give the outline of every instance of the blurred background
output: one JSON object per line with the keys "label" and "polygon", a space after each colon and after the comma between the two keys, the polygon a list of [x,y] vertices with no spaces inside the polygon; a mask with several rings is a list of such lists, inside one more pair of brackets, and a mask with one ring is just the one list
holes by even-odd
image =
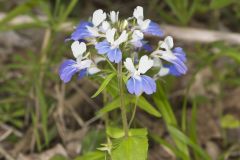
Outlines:
{"label": "blurred background", "polygon": [[[104,121],[95,114],[105,105],[101,96],[91,99],[98,86],[98,84],[86,78],[80,81],[74,80],[66,85],[62,84],[58,75],[58,68],[63,59],[71,56],[70,44],[63,42],[71,33],[80,20],[87,20],[95,10],[100,8],[106,11],[116,10],[120,11],[120,17],[127,17],[132,16],[133,9],[137,6],[144,6],[145,17],[158,22],[168,35],[172,35],[177,45],[183,47],[187,54],[189,71],[186,75],[179,78],[168,76],[163,78],[162,83],[165,89],[165,93],[173,112],[182,131],[214,160],[240,160],[240,24],[240,0],[232,0],[125,0],[0,0],[0,159],[43,160],[76,159],[81,160],[80,156],[97,148],[105,140]],[[175,160],[179,157],[162,143],[172,141],[163,118],[154,118],[140,110],[137,110],[136,122],[148,128],[149,132],[162,138],[149,135],[149,160]],[[193,160],[202,159],[197,157],[192,150],[191,155]],[[152,100],[146,97],[152,105],[157,107]],[[158,41],[153,36],[150,41]]]}

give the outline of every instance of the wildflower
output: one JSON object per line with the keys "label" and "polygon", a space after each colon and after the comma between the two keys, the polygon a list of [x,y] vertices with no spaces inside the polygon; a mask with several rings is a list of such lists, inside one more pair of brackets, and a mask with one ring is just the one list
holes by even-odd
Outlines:
{"label": "wildflower", "polygon": [[166,65],[162,67],[165,67],[165,71],[166,73],[168,69],[168,73],[177,76],[179,76],[186,73],[187,71],[187,66],[185,65],[186,59],[186,55],[182,48],[178,47],[172,49],[174,45],[173,42],[173,40],[171,36],[169,36],[164,39],[164,41],[159,41],[160,48],[164,49],[162,50],[158,50],[154,51],[151,55],[154,57],[157,57],[171,63],[171,65]]}
{"label": "wildflower", "polygon": [[106,13],[103,12],[103,10],[99,9],[93,13],[92,20],[92,22],[85,22],[87,21],[82,22],[78,25],[76,29],[72,34],[70,38],[71,39],[75,41],[83,39],[92,38],[97,37],[102,35],[99,32],[98,26],[106,19]]}
{"label": "wildflower", "polygon": [[143,42],[142,41],[144,37],[143,33],[139,30],[134,30],[133,32],[131,41],[130,41],[134,47],[139,48],[141,48],[143,46]]}
{"label": "wildflower", "polygon": [[119,12],[111,11],[109,15],[110,19],[112,23],[116,23],[118,20]]}
{"label": "wildflower", "polygon": [[144,92],[147,94],[151,94],[155,92],[156,92],[156,84],[154,80],[151,77],[144,75],[153,65],[153,60],[149,59],[148,56],[145,55],[140,58],[138,69],[135,68],[133,62],[131,58],[127,58],[124,64],[127,70],[130,72],[131,76],[127,82],[127,89],[129,93],[134,94],[138,96],[142,94]]}
{"label": "wildflower", "polygon": [[154,22],[149,19],[144,20],[143,9],[142,7],[138,6],[134,9],[133,16],[135,19],[136,17],[137,23],[139,28],[143,33],[151,35],[156,36],[162,37],[163,36],[163,32],[158,24]]}
{"label": "wildflower", "polygon": [[59,71],[59,75],[61,79],[65,83],[69,82],[74,74],[79,73],[78,75],[78,79],[80,79],[86,75],[87,73],[92,74],[99,72],[99,69],[93,66],[91,66],[93,61],[84,57],[83,58],[83,54],[86,50],[86,44],[82,42],[80,43],[77,41],[75,41],[71,46],[73,54],[76,59],[77,60],[68,59],[64,61],[60,67]]}
{"label": "wildflower", "polygon": [[114,40],[115,32],[116,34],[116,30],[114,27],[106,32],[106,40],[103,41],[96,44],[95,47],[98,51],[99,54],[107,54],[108,59],[112,62],[119,63],[122,59],[122,53],[120,49],[119,50],[119,45],[126,41],[127,41],[128,35],[125,30],[122,32],[118,39]]}

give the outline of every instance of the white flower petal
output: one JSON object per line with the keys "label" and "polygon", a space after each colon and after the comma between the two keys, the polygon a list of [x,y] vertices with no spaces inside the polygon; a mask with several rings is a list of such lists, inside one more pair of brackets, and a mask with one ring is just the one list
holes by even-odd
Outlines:
{"label": "white flower petal", "polygon": [[87,26],[88,31],[92,34],[91,35],[95,36],[93,37],[98,37],[99,36],[99,32],[98,28],[94,27]]}
{"label": "white flower petal", "polygon": [[171,36],[167,36],[164,40],[164,41],[167,45],[169,48],[169,49],[173,48],[174,44],[173,42],[173,38]]}
{"label": "white flower petal", "polygon": [[99,26],[106,18],[106,13],[102,11],[104,10],[101,9],[96,10],[93,14],[92,21],[92,22],[94,26]]}
{"label": "white flower petal", "polygon": [[103,21],[101,27],[101,31],[105,33],[106,31],[110,29],[110,25],[107,21]]}
{"label": "white flower petal", "polygon": [[106,37],[107,41],[111,43],[112,45],[114,42],[114,38],[116,30],[115,28],[111,28],[113,29],[109,29],[106,33]]}
{"label": "white flower petal", "polygon": [[95,74],[101,71],[99,68],[95,67],[91,67],[89,68],[88,69],[88,73],[92,75],[93,74]]}
{"label": "white flower petal", "polygon": [[74,41],[71,46],[72,51],[75,58],[82,57],[83,54],[86,50],[86,44],[83,42],[79,43],[79,41]]}
{"label": "white flower petal", "polygon": [[127,41],[128,37],[128,35],[126,31],[127,30],[124,30],[119,37],[114,43],[115,46],[118,46],[122,43],[126,41]]}
{"label": "white flower petal", "polygon": [[142,21],[144,17],[143,14],[143,7],[139,6],[137,6],[134,10],[133,15],[136,19],[141,19]]}
{"label": "white flower petal", "polygon": [[87,59],[82,61],[79,63],[79,69],[83,69],[88,68],[91,66],[92,62],[91,60]]}
{"label": "white flower petal", "polygon": [[140,59],[139,63],[138,72],[142,74],[146,73],[153,65],[153,60],[149,59],[148,56],[144,55],[146,56],[142,56]]}
{"label": "white flower petal", "polygon": [[112,23],[114,23],[118,21],[119,12],[111,11],[109,16]]}
{"label": "white flower petal", "polygon": [[106,61],[106,58],[102,57],[98,56],[100,57],[94,57],[94,59],[93,59],[95,64],[97,64],[103,61]]}
{"label": "white flower petal", "polygon": [[155,58],[154,57],[153,62],[154,60],[153,67],[161,67],[162,65],[162,63],[160,59],[159,58]]}
{"label": "white flower petal", "polygon": [[161,67],[159,72],[158,73],[159,76],[165,76],[170,73],[168,72],[170,71],[169,68],[163,67]]}
{"label": "white flower petal", "polygon": [[134,72],[135,74],[136,70],[134,66],[133,62],[131,58],[126,58],[126,61],[125,59],[124,65],[129,72],[133,74]]}
{"label": "white flower petal", "polygon": [[137,22],[141,30],[146,30],[148,27],[151,21],[150,19],[147,19],[143,21],[142,19],[138,19]]}
{"label": "white flower petal", "polygon": [[144,34],[139,30],[134,30],[133,34],[132,35],[132,40],[135,41],[142,40],[144,36]]}

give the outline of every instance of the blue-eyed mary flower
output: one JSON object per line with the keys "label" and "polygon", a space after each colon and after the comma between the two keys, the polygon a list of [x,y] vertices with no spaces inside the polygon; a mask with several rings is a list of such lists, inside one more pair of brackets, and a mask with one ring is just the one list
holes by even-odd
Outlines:
{"label": "blue-eyed mary flower", "polygon": [[140,58],[138,68],[136,69],[131,58],[126,58],[126,60],[124,63],[124,64],[126,68],[129,72],[130,73],[130,77],[127,82],[127,89],[129,93],[134,94],[138,96],[142,94],[144,92],[147,94],[151,94],[155,92],[156,92],[156,84],[154,80],[150,77],[146,75],[144,75],[153,65],[153,60],[149,59],[148,56],[145,55]]}
{"label": "blue-eyed mary flower", "polygon": [[86,44],[82,42],[80,44],[79,41],[76,41],[72,43],[71,47],[73,54],[76,59],[77,60],[69,59],[65,60],[61,65],[59,71],[59,75],[62,81],[65,83],[69,82],[71,80],[72,76],[78,73],[78,79],[80,79],[86,75],[87,73],[92,74],[99,72],[99,69],[93,65],[93,61],[85,57],[83,57],[84,52],[85,54],[86,48]]}
{"label": "blue-eyed mary flower", "polygon": [[101,24],[107,17],[106,13],[101,10],[102,9],[97,9],[93,14],[91,22],[86,21],[82,22],[77,26],[75,31],[72,34],[70,38],[71,39],[75,41],[84,39],[93,38],[95,37],[102,36],[100,32],[99,34],[99,28],[98,28]]}
{"label": "blue-eyed mary flower", "polygon": [[152,21],[149,19],[144,20],[143,9],[142,7],[138,6],[134,9],[133,16],[135,18],[136,18],[138,26],[138,27],[143,33],[151,35],[156,36],[162,37],[163,36],[163,32],[160,28],[160,26],[156,23]]}
{"label": "blue-eyed mary flower", "polygon": [[186,59],[186,55],[182,48],[179,47],[173,48],[174,44],[173,42],[173,38],[170,36],[167,37],[163,40],[165,41],[160,41],[159,44],[160,49],[156,50],[150,55],[156,58],[159,58],[168,62],[170,62],[170,64],[162,65],[159,74],[161,76],[163,76],[167,74],[171,74],[175,76],[179,76],[185,74],[187,71],[187,66],[185,65]]}
{"label": "blue-eyed mary flower", "polygon": [[[101,71],[95,66],[99,65],[102,69],[102,76],[105,77],[105,70],[107,75],[109,71],[104,64],[106,60],[115,63],[120,63],[124,62],[124,67],[129,72],[120,72],[126,76],[130,76],[126,84],[128,92],[138,96],[143,93],[150,94],[154,93],[156,90],[156,85],[155,80],[160,77],[170,74],[170,75],[179,76],[184,74],[187,72],[186,59],[186,55],[182,48],[178,47],[174,47],[173,39],[169,36],[164,39],[159,41],[157,49],[153,49],[152,44],[145,39],[147,35],[156,36],[162,38],[163,32],[158,24],[149,19],[145,19],[144,16],[143,7],[137,6],[133,12],[133,16],[126,19],[120,19],[118,11],[112,11],[106,14],[102,9],[95,10],[90,21],[84,21],[79,24],[71,35],[70,39],[74,41],[71,47],[75,59],[69,59],[63,62],[59,71],[60,78],[66,83],[70,81],[73,75],[77,74],[79,79],[88,74],[93,74]],[[153,67],[156,68],[151,71],[153,78],[145,74]],[[91,52],[86,52],[86,45]],[[111,65],[111,67],[115,67],[117,65]],[[121,65],[117,66],[122,69]],[[157,67],[158,71],[155,72]]]}
{"label": "blue-eyed mary flower", "polygon": [[114,28],[111,29],[109,29],[106,33],[106,40],[103,41],[96,44],[95,47],[96,48],[98,53],[101,54],[107,54],[108,59],[112,62],[119,63],[122,59],[122,52],[119,47],[119,45],[128,40],[128,35],[126,31],[122,31],[121,35],[115,40],[115,34],[117,30]]}

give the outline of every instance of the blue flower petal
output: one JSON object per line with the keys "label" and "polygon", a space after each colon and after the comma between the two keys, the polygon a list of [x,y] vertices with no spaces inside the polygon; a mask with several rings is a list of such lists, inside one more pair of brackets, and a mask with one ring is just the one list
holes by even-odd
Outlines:
{"label": "blue flower petal", "polygon": [[142,93],[142,85],[141,81],[136,79],[132,77],[128,80],[127,84],[127,88],[128,92],[132,94],[139,95]]}
{"label": "blue flower petal", "polygon": [[152,52],[153,50],[152,46],[146,43],[141,47],[144,49],[149,52]]}
{"label": "blue flower petal", "polygon": [[169,74],[175,76],[180,76],[183,74],[179,72],[174,65],[170,65],[166,67],[169,68]]}
{"label": "blue flower petal", "polygon": [[173,49],[173,51],[174,55],[175,55],[180,59],[182,60],[180,61],[186,62],[186,54],[181,47],[177,47]]}
{"label": "blue flower petal", "polygon": [[109,41],[108,43],[105,39],[105,41],[100,42],[95,45],[95,47],[97,50],[99,54],[105,54],[110,51],[110,46],[111,48]]}
{"label": "blue flower petal", "polygon": [[187,71],[188,70],[186,65],[185,65],[183,61],[180,60],[182,59],[177,59],[171,62],[171,64],[172,62],[178,72],[182,74],[185,74]]}
{"label": "blue flower petal", "polygon": [[150,34],[150,35],[162,37],[164,34],[159,25],[156,23],[152,21],[149,23],[149,24],[148,28],[143,31],[145,34]]}
{"label": "blue flower petal", "polygon": [[120,49],[118,48],[114,48],[116,49],[111,49],[108,53],[107,55],[108,57],[111,62],[119,63],[122,59],[122,53]]}
{"label": "blue flower petal", "polygon": [[76,61],[69,59],[70,60],[65,60],[60,67],[59,71],[59,75],[62,81],[65,83],[69,82],[74,74],[78,72],[78,69],[75,67]]}
{"label": "blue flower petal", "polygon": [[87,22],[85,21],[83,22],[79,22],[81,23],[77,26],[76,30],[71,34],[70,40],[71,39],[75,41],[82,39],[83,39],[87,38],[92,37],[91,33],[88,31],[87,26],[91,26],[92,28],[93,24],[91,22]]}
{"label": "blue flower petal", "polygon": [[147,94],[151,94],[155,92],[156,92],[156,84],[154,80],[150,77],[145,75],[141,75],[142,82],[142,86],[143,92],[145,92]]}
{"label": "blue flower petal", "polygon": [[78,80],[82,79],[87,73],[87,68],[84,69],[83,69],[79,72],[78,76]]}

